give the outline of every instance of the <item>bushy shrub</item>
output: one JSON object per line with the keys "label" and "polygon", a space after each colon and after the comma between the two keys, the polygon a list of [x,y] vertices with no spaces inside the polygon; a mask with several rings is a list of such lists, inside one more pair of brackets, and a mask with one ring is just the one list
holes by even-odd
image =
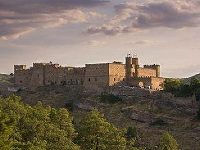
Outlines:
{"label": "bushy shrub", "polygon": [[70,103],[66,103],[65,105],[68,110],[72,112],[73,110],[73,102],[68,102]]}
{"label": "bushy shrub", "polygon": [[190,82],[190,84],[186,84],[182,81],[178,79],[166,79],[164,83],[164,90],[165,92],[169,92],[173,94],[174,96],[179,97],[190,97],[195,94],[195,93],[198,89],[199,87],[200,89],[200,80],[196,79],[197,78],[192,78]]}
{"label": "bushy shrub", "polygon": [[199,107],[195,118],[198,120],[200,120],[200,105],[197,107]]}
{"label": "bushy shrub", "polygon": [[128,127],[126,132],[125,135],[128,141],[129,140],[130,140],[137,137],[137,131],[135,127]]}
{"label": "bushy shrub", "polygon": [[100,97],[100,101],[104,103],[111,103],[112,104],[122,101],[122,99],[118,96],[113,95],[115,94],[101,94]]}
{"label": "bushy shrub", "polygon": [[150,122],[150,126],[164,126],[169,124],[160,118],[159,118],[157,119],[151,123]]}
{"label": "bushy shrub", "polygon": [[167,132],[165,132],[162,136],[160,140],[159,149],[160,150],[178,150],[178,145],[176,141],[172,135]]}
{"label": "bushy shrub", "polygon": [[195,97],[196,101],[200,101],[200,88],[198,88],[195,92]]}

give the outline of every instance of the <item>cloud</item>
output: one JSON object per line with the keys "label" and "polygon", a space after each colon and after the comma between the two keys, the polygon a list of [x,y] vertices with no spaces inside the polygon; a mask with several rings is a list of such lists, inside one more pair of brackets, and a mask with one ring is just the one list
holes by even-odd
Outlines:
{"label": "cloud", "polygon": [[115,16],[112,18],[107,20],[109,21],[100,26],[90,26],[87,30],[87,32],[91,34],[98,33],[103,33],[107,35],[115,35],[119,33],[133,32],[146,29],[162,27],[169,28],[177,29],[187,27],[195,27],[200,26],[200,2],[199,2],[195,0],[177,0],[171,1],[168,0],[160,2],[152,1],[148,3],[139,4],[133,3],[123,3],[115,6]]}
{"label": "cloud", "polygon": [[39,28],[43,28],[56,27],[64,24],[71,23],[79,23],[88,21],[89,18],[100,17],[100,15],[96,12],[91,12],[93,11],[88,12],[85,8],[93,7],[105,4],[109,1],[105,0],[39,0],[41,1],[35,0],[11,0],[13,1],[5,0],[0,0],[0,39],[4,39],[2,40],[17,38],[32,31],[36,30]]}
{"label": "cloud", "polygon": [[156,41],[148,40],[139,40],[135,41],[132,41],[125,43],[131,45],[135,45],[136,47],[136,45],[140,46],[143,45],[141,46],[148,45],[153,45],[157,43]]}
{"label": "cloud", "polygon": [[192,76],[196,74],[199,74],[200,66],[200,64],[194,64],[192,65],[185,65],[184,67],[180,66],[176,66],[170,67],[169,68],[164,70],[164,74],[168,75],[166,76],[169,77],[174,77],[175,74],[177,76],[175,77],[182,78],[187,78]]}
{"label": "cloud", "polygon": [[85,44],[92,47],[97,47],[105,45],[107,43],[104,41],[95,40],[91,40],[86,43]]}

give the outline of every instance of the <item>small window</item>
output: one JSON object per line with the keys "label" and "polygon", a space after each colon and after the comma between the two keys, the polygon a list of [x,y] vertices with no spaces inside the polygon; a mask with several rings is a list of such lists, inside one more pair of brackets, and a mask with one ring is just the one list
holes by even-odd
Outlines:
{"label": "small window", "polygon": [[20,79],[20,83],[24,83],[21,81]]}
{"label": "small window", "polygon": [[90,82],[91,79],[89,77],[88,81]]}
{"label": "small window", "polygon": [[38,77],[39,79],[39,75],[38,73]]}
{"label": "small window", "polygon": [[114,78],[114,81],[116,81],[116,78]]}
{"label": "small window", "polygon": [[97,78],[95,78],[96,83],[97,82]]}

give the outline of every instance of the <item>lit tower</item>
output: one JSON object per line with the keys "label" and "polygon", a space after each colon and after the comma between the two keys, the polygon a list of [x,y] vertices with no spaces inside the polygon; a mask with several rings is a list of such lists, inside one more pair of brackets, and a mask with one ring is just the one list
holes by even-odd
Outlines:
{"label": "lit tower", "polygon": [[126,58],[126,80],[129,80],[132,76],[133,78],[132,70],[133,72],[132,68],[133,70],[132,62],[132,58],[131,54],[128,54]]}

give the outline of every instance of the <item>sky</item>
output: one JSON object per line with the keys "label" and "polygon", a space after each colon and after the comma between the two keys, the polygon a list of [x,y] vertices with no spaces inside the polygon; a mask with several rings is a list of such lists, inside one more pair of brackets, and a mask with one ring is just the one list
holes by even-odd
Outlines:
{"label": "sky", "polygon": [[9,73],[13,72],[13,64],[25,64],[29,67],[35,62],[52,62],[61,64],[63,66],[83,66],[88,63],[95,63],[119,61],[125,62],[125,56],[129,53],[138,56],[141,66],[147,64],[160,64],[162,77],[188,77],[200,72],[200,0],[104,0],[0,0],[0,73]]}

